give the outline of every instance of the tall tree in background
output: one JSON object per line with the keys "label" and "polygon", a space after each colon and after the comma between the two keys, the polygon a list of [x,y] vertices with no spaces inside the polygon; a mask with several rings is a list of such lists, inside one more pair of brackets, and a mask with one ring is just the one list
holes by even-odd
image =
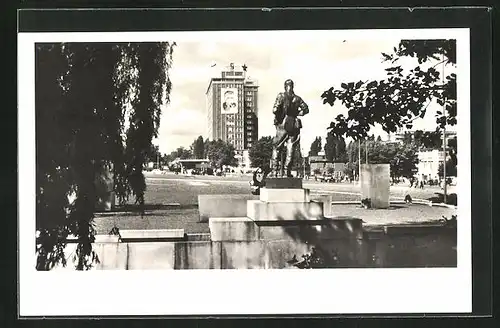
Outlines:
{"label": "tall tree in background", "polygon": [[[387,78],[383,80],[362,81],[342,83],[339,89],[332,87],[322,94],[323,102],[332,106],[339,100],[348,110],[347,118],[343,115],[338,115],[330,125],[329,130],[336,136],[344,136],[351,137],[356,140],[366,138],[371,126],[378,124],[387,132],[392,133],[403,127],[411,130],[414,119],[423,118],[430,103],[435,102],[444,107],[444,111],[438,110],[436,116],[436,132],[441,131],[445,125],[455,125],[457,112],[456,97],[456,73],[451,73],[443,79],[441,75],[442,64],[454,68],[456,63],[456,40],[402,40],[391,54],[382,54],[384,61],[390,63],[387,72]],[[417,59],[418,63],[412,70],[405,70],[398,63],[402,57],[412,57]]]}
{"label": "tall tree in background", "polygon": [[145,163],[152,162],[156,163],[157,161],[161,156],[159,149],[159,146],[151,144],[149,149],[145,155]]}
{"label": "tall tree in background", "polygon": [[221,141],[220,139],[216,141],[210,141],[207,147],[207,157],[211,163],[214,168],[222,168],[223,165],[230,166],[236,166],[237,164],[235,149],[233,145],[229,143]]}
{"label": "tall tree in background", "polygon": [[297,151],[294,152],[292,171],[293,170],[297,172],[297,175],[302,175],[304,170],[304,159],[300,147],[299,148],[298,146]]}
{"label": "tall tree in background", "polygon": [[270,166],[270,162],[272,155],[272,151],[273,147],[272,142],[272,137],[268,136],[265,136],[260,138],[257,142],[254,143],[252,147],[249,151],[249,156],[252,167],[257,168],[263,168],[268,169]]}
{"label": "tall tree in background", "polygon": [[202,136],[199,136],[193,143],[191,146],[191,151],[195,159],[204,159],[205,157],[205,144],[204,140]]}
{"label": "tall tree in background", "polygon": [[309,155],[312,156],[318,156],[318,153],[322,151],[322,144],[321,137],[316,137],[314,141],[312,143],[310,149]]}
{"label": "tall tree in background", "polygon": [[329,133],[328,132],[324,148],[326,160],[330,162],[334,162],[336,160],[337,156],[337,140],[333,134]]}
{"label": "tall tree in background", "polygon": [[337,137],[330,133],[327,134],[326,142],[324,147],[326,159],[331,162],[347,162],[347,156],[345,139],[342,137]]}
{"label": "tall tree in background", "polygon": [[175,43],[161,42],[157,43],[77,43],[37,44],[35,50],[35,94],[37,170],[36,179],[36,233],[37,270],[49,270],[59,263],[67,265],[64,250],[68,235],[75,235],[78,243],[74,259],[78,270],[89,269],[98,258],[92,248],[95,231],[93,220],[98,193],[95,184],[112,174],[114,189],[120,202],[124,203],[131,195],[140,206],[144,204],[145,181],[142,172],[144,163],[151,146],[152,138],[157,137],[162,105],[169,103],[171,84],[168,73],[172,63],[172,54]]}
{"label": "tall tree in background", "polygon": [[358,154],[359,156],[358,147],[358,142],[356,142],[350,141],[347,147],[346,151],[348,159],[347,172],[351,178],[355,178],[353,177],[359,175],[359,161]]}
{"label": "tall tree in background", "polygon": [[347,162],[347,154],[346,143],[344,137],[338,137],[336,141],[336,149],[337,153],[336,160],[338,162]]}

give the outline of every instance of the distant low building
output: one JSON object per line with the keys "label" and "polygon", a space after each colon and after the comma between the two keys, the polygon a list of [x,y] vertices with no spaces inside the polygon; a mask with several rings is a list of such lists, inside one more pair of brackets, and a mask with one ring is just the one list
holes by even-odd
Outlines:
{"label": "distant low building", "polygon": [[[403,132],[401,131],[394,134],[388,136],[389,139],[386,141],[390,142],[394,142],[403,143],[405,136],[406,133],[412,134],[412,135],[416,132],[412,130],[408,130],[410,131]],[[446,139],[449,140],[457,136],[457,131],[447,130],[446,133]],[[433,132],[431,131],[423,131],[426,132]]]}
{"label": "distant low building", "polygon": [[328,161],[324,155],[320,155],[316,156],[310,156],[309,159],[310,171],[313,175],[315,171],[319,171],[322,175],[331,172],[333,176],[337,178],[341,178],[345,175],[344,170],[345,172],[346,163],[332,162]]}
{"label": "distant low building", "polygon": [[[443,162],[444,153],[440,150],[433,150],[429,151],[422,151],[418,152],[418,156],[419,162],[417,166],[418,170],[417,176],[421,177],[425,180],[434,179],[439,179],[439,167]],[[447,156],[447,160],[449,160],[449,156]]]}
{"label": "distant low building", "polygon": [[185,170],[200,169],[209,168],[210,166],[210,161],[207,159],[176,159],[169,164],[173,166],[180,168],[182,172],[183,171]]}

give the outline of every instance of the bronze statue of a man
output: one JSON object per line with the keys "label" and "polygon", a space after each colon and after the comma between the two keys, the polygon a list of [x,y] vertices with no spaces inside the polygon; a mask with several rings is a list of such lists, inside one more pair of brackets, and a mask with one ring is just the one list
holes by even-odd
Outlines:
{"label": "bronze statue of a man", "polygon": [[[271,168],[272,168],[271,176],[284,176],[286,170],[286,177],[292,177],[291,173],[294,155],[300,142],[300,130],[302,126],[301,120],[297,117],[303,116],[309,113],[309,109],[306,103],[298,96],[294,92],[294,82],[289,79],[284,82],[285,91],[278,94],[273,108],[274,120],[274,124],[276,128],[276,135],[273,140],[273,147]],[[283,153],[286,149],[286,154]],[[282,158],[285,154],[285,159]]]}

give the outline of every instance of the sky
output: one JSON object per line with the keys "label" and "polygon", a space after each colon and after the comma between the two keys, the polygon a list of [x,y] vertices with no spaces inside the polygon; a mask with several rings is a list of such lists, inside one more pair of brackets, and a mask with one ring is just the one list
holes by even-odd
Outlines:
{"label": "sky", "polygon": [[[190,39],[183,42],[182,38],[176,40],[173,56],[173,65],[169,72],[172,83],[170,103],[163,108],[158,139],[153,142],[159,146],[162,153],[169,153],[181,146],[188,148],[199,135],[207,138],[207,124],[206,91],[211,77],[220,77],[220,70],[231,63],[248,66],[247,75],[259,83],[258,107],[259,137],[275,134],[273,123],[272,108],[276,95],[283,90],[283,82],[290,77],[295,83],[295,92],[309,105],[310,113],[302,118],[301,146],[306,152],[317,135],[325,139],[329,123],[340,113],[346,114],[347,110],[340,105],[331,106],[322,102],[321,94],[331,87],[339,87],[341,83],[361,80],[366,81],[385,78],[387,63],[382,62],[382,52],[390,53],[400,40],[386,33],[377,38],[370,37],[349,39],[337,38],[333,39],[303,38],[295,40],[288,37],[258,42],[233,38],[227,41],[219,39],[202,38],[198,41]],[[420,119],[414,122],[414,129],[434,129],[436,125],[434,115],[437,105],[431,104],[424,119]],[[371,132],[387,140],[387,135],[380,127],[375,127]],[[413,69],[416,65],[409,60],[404,64]]]}

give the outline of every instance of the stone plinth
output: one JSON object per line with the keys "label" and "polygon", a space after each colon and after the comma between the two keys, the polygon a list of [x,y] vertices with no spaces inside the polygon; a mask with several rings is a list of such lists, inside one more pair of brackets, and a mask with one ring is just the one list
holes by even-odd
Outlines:
{"label": "stone plinth", "polygon": [[309,189],[276,189],[263,187],[260,191],[260,200],[264,202],[309,202]]}
{"label": "stone plinth", "polygon": [[200,218],[200,222],[208,222],[209,218],[214,217],[220,218],[223,217],[245,217],[247,209],[247,200],[258,200],[259,196],[248,194],[226,194],[222,195],[198,195],[198,206]]}
{"label": "stone plinth", "polygon": [[369,198],[371,201],[371,208],[389,208],[390,176],[390,168],[389,164],[362,164],[361,167],[361,199]]}
{"label": "stone plinth", "polygon": [[302,179],[300,178],[266,178],[265,181],[265,187],[269,189],[302,189]]}
{"label": "stone plinth", "polygon": [[323,204],[319,202],[265,202],[258,200],[251,200],[247,202],[247,216],[254,221],[281,221],[279,220],[287,221],[310,220],[318,220],[323,218]]}

